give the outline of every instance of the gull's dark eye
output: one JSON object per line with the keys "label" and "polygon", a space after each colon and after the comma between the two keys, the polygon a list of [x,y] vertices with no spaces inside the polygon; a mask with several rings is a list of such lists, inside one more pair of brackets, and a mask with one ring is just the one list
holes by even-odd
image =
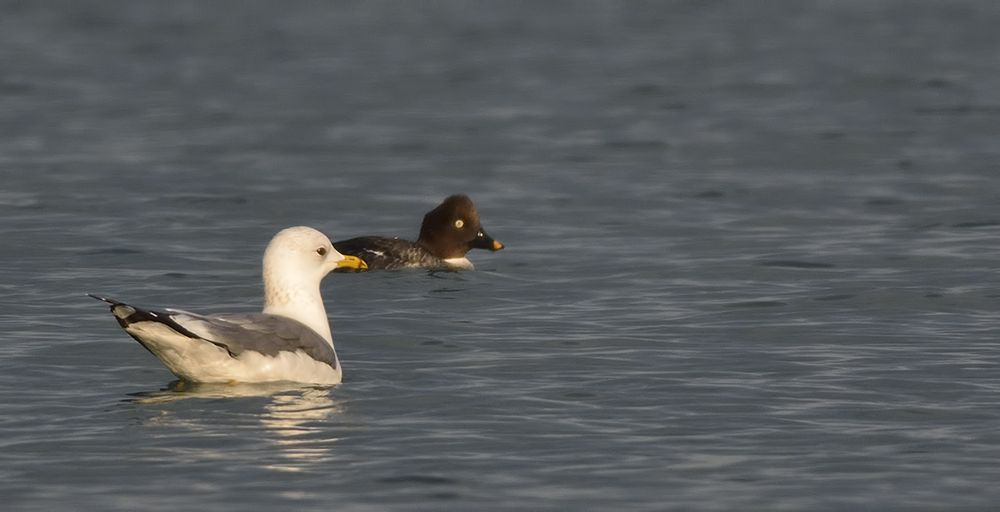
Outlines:
{"label": "gull's dark eye", "polygon": [[316,251],[320,256],[324,256],[327,254],[327,250],[325,247],[321,247],[316,250]]}

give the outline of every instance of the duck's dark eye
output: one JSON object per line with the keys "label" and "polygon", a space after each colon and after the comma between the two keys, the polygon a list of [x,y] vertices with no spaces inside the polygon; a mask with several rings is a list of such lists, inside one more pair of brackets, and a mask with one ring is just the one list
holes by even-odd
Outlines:
{"label": "duck's dark eye", "polygon": [[324,256],[327,254],[327,250],[325,247],[321,247],[316,250],[316,251],[320,256]]}

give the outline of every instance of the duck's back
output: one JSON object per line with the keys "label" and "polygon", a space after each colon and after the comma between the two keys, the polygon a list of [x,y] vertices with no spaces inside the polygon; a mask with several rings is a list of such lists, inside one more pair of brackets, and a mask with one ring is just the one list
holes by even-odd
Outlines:
{"label": "duck's back", "polygon": [[446,267],[447,264],[416,243],[411,241],[395,238],[371,236],[364,236],[341,241],[334,242],[335,249],[342,254],[355,256],[366,262],[368,270],[385,270],[420,267]]}

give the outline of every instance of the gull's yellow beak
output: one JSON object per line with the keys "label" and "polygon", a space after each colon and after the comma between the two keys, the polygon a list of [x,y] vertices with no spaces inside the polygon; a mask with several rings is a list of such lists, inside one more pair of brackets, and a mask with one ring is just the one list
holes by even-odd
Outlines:
{"label": "gull's yellow beak", "polygon": [[344,255],[344,259],[337,262],[337,268],[352,268],[362,270],[368,268],[367,264],[362,260],[356,256]]}

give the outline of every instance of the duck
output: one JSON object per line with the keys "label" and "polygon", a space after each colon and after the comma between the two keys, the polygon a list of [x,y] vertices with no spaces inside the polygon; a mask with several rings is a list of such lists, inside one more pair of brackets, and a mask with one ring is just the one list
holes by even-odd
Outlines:
{"label": "duck", "polygon": [[[473,270],[474,266],[465,255],[470,249],[482,249],[497,251],[504,249],[504,245],[491,237],[483,230],[477,210],[468,196],[457,194],[448,197],[439,205],[425,214],[416,241],[376,236],[363,236],[334,242],[334,248],[343,254],[354,256],[365,262],[367,270],[384,270],[408,268],[431,268]],[[351,268],[337,271],[357,271],[361,269]]]}
{"label": "duck", "polygon": [[343,371],[335,350],[330,327],[320,289],[321,280],[334,268],[363,268],[365,264],[359,258],[339,253],[326,235],[310,227],[298,226],[282,230],[273,237],[263,253],[264,306],[262,312],[250,314],[230,313],[204,315],[177,309],[149,310],[92,294],[87,295],[110,305],[111,312],[125,332],[158,358],[181,382],[204,383],[253,383],[283,381],[321,385],[335,385],[342,381]]}

